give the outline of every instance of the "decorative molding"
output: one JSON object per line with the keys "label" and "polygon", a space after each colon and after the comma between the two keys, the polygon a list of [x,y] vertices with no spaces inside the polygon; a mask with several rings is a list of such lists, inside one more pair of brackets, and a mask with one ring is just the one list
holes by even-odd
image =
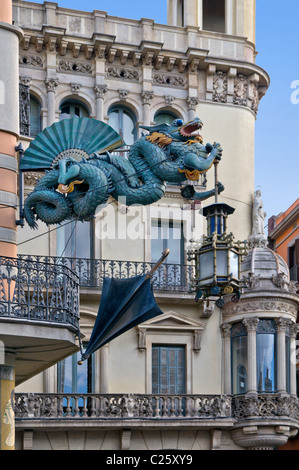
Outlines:
{"label": "decorative molding", "polygon": [[264,312],[268,312],[272,314],[285,313],[293,317],[297,317],[297,305],[291,301],[281,298],[264,299],[260,298],[250,299],[245,299],[241,299],[237,304],[227,303],[223,308],[223,317],[226,318],[234,315],[247,313]]}
{"label": "decorative molding", "polygon": [[119,99],[122,101],[126,101],[129,93],[129,90],[124,89],[120,89],[118,90],[119,94]]}
{"label": "decorative molding", "polygon": [[171,334],[187,332],[193,335],[193,350],[198,353],[201,348],[201,340],[202,334],[205,328],[205,324],[195,320],[191,320],[190,318],[176,312],[166,312],[158,317],[143,323],[137,327],[138,339],[138,348],[143,351],[145,350],[147,344],[146,339],[148,333],[156,333]]}
{"label": "decorative molding", "polygon": [[61,72],[69,72],[76,73],[91,74],[94,68],[92,64],[90,63],[79,62],[70,60],[59,60],[57,67],[57,70]]}
{"label": "decorative molding", "polygon": [[165,103],[166,105],[171,107],[172,106],[175,99],[175,97],[170,95],[165,95],[164,100],[165,98]]}
{"label": "decorative molding", "polygon": [[154,73],[153,78],[153,84],[157,86],[163,85],[166,86],[172,87],[185,88],[187,82],[185,77],[181,75],[175,75],[163,73]]}
{"label": "decorative molding", "polygon": [[241,74],[240,74],[235,77],[234,82],[234,92],[233,103],[242,106],[247,106],[248,98],[248,81],[247,77]]}
{"label": "decorative molding", "polygon": [[227,73],[221,71],[217,71],[213,76],[213,101],[215,102],[226,103],[227,101]]}
{"label": "decorative molding", "polygon": [[139,81],[140,76],[140,72],[138,70],[123,68],[109,66],[106,70],[106,76],[109,78],[118,78],[124,80]]}
{"label": "decorative molding", "polygon": [[19,62],[19,64],[23,66],[27,66],[39,68],[43,68],[45,60],[44,57],[35,55],[34,56],[30,55],[23,55],[23,53],[20,57]]}
{"label": "decorative molding", "polygon": [[78,94],[80,89],[82,86],[81,84],[77,83],[72,83],[70,84],[71,88],[72,94]]}

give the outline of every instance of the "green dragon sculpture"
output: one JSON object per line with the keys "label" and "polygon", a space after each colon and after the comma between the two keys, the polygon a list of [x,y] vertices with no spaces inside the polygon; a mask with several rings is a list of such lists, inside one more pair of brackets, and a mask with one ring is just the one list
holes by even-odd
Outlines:
{"label": "green dragon sculpture", "polygon": [[[109,146],[109,136],[117,134],[108,126],[101,122],[101,142],[106,141],[103,145],[95,144],[100,150],[89,153],[92,133],[88,128],[93,120],[85,118],[73,118],[77,120],[74,124],[62,121],[53,125],[37,136],[36,141],[24,156],[20,168],[26,170],[39,168],[47,171],[27,198],[24,205],[24,217],[31,228],[37,228],[37,218],[47,224],[58,224],[71,217],[80,220],[86,220],[93,216],[98,207],[105,204],[111,195],[116,201],[121,197],[129,205],[148,205],[161,199],[165,193],[167,183],[182,183],[187,180],[197,181],[202,173],[207,172],[214,162],[221,159],[222,149],[219,143],[203,145],[201,136],[193,133],[202,128],[202,121],[197,118],[185,124],[178,118],[171,125],[165,124],[150,127],[139,126],[150,133],[138,139],[131,147],[127,158],[110,154],[107,149],[124,145],[118,135],[113,144]],[[215,189],[196,193],[191,185],[182,188],[182,196],[187,199],[205,200],[215,194]],[[79,145],[71,141],[69,134],[75,133],[79,125],[86,126]],[[221,192],[225,188],[218,182],[217,192]],[[86,119],[90,122],[79,122]]]}

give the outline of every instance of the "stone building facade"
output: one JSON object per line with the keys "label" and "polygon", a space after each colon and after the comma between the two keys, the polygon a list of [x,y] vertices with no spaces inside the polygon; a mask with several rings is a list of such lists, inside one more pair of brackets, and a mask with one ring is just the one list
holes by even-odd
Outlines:
{"label": "stone building facade", "polygon": [[[246,259],[243,273],[247,280],[244,295],[238,305],[227,301],[224,307],[208,309],[201,303],[196,303],[188,288],[195,269],[187,260],[187,244],[190,239],[199,239],[205,231],[205,222],[198,206],[188,204],[181,198],[179,186],[169,186],[163,200],[149,207],[129,208],[119,202],[112,201],[89,222],[75,226],[73,232],[59,228],[52,230],[40,223],[39,231],[33,234],[27,226],[18,229],[19,259],[51,262],[55,266],[62,262],[78,274],[80,282],[80,329],[87,343],[97,314],[103,277],[109,275],[128,277],[149,268],[166,245],[172,250],[168,262],[160,271],[154,285],[154,293],[163,315],[131,330],[96,352],[86,368],[78,369],[75,355],[67,358],[20,384],[16,390],[16,449],[227,449],[274,448],[284,443],[299,428],[294,368],[289,364],[293,346],[298,300],[289,281],[287,269],[280,259],[258,241]],[[102,11],[85,12],[62,8],[56,3],[46,1],[42,4],[13,0],[13,22],[24,31],[19,52],[20,107],[21,141],[25,149],[39,131],[61,119],[76,116],[88,116],[108,123],[122,135],[127,146],[119,151],[123,156],[140,133],[138,126],[170,121],[177,117],[187,122],[197,116],[204,122],[203,135],[205,142],[220,142],[224,150],[219,169],[219,180],[226,186],[220,200],[236,208],[229,220],[229,228],[239,240],[247,239],[252,231],[252,213],[254,186],[254,133],[259,103],[269,87],[269,76],[255,62],[255,0],[217,2],[217,10],[203,0],[168,0],[168,25],[160,25],[149,19],[134,20],[110,16]],[[261,383],[256,378],[262,359],[257,354],[257,343],[264,353],[272,352],[270,365],[278,370],[270,385],[266,371],[261,370]],[[25,173],[25,195],[32,189],[40,174]],[[198,189],[214,186],[213,173],[198,183]],[[274,342],[278,349],[265,348]]]}

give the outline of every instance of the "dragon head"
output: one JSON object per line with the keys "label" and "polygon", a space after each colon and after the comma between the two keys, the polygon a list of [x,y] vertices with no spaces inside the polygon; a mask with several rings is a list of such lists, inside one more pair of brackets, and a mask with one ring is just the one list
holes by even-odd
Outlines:
{"label": "dragon head", "polygon": [[172,141],[179,141],[185,143],[202,143],[203,139],[199,134],[195,133],[198,130],[202,128],[203,123],[198,117],[186,123],[184,123],[182,119],[176,119],[170,124],[160,124],[153,126],[138,126],[150,132],[150,136],[155,136],[160,137],[162,141],[162,135],[166,136],[165,137],[165,146]]}
{"label": "dragon head", "polygon": [[65,194],[72,192],[75,184],[81,184],[83,181],[76,180],[75,178],[79,175],[80,171],[80,167],[77,161],[72,158],[64,158],[66,159],[59,160],[57,164],[53,167],[59,169],[58,184],[58,191]]}

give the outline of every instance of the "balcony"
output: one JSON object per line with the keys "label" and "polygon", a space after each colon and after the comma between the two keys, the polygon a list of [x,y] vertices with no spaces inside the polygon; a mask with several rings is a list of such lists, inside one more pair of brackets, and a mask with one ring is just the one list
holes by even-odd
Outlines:
{"label": "balcony", "polygon": [[[148,273],[155,264],[148,262],[121,261],[117,260],[106,260],[82,258],[67,258],[49,257],[25,255],[19,255],[17,259],[29,262],[50,264],[51,266],[55,266],[58,270],[64,267],[74,272],[79,280],[80,288],[93,289],[102,289],[104,277],[113,277],[119,279],[124,279]],[[153,287],[155,291],[166,292],[179,292],[188,293],[191,284],[191,280],[194,275],[194,265],[169,264],[163,263],[153,275]]]}
{"label": "balcony", "polygon": [[88,427],[107,427],[119,424],[124,427],[153,426],[160,426],[171,425],[171,422],[185,426],[211,426],[211,420],[214,426],[217,421],[219,427],[231,427],[236,423],[251,420],[256,422],[269,420],[275,422],[278,426],[278,420],[286,421],[286,419],[296,422],[299,418],[299,401],[297,397],[277,394],[261,394],[254,396],[201,395],[131,394],[60,394],[16,393],[15,398],[15,410],[16,424],[19,429],[28,427],[30,422],[30,428],[39,427],[42,420],[43,428],[70,425],[81,427],[88,422]]}
{"label": "balcony", "polygon": [[5,352],[15,355],[15,368],[17,385],[78,350],[75,339],[79,326],[79,279],[67,266],[42,262],[40,260],[0,257],[0,318],[1,326],[0,339],[5,348]]}
{"label": "balcony", "polygon": [[199,395],[152,395],[130,394],[41,394],[24,393],[15,395],[15,415],[17,421],[30,420],[34,423],[35,420],[56,420],[62,423],[69,420],[82,422],[87,418],[96,425],[101,420],[105,423],[119,420],[152,422],[153,418],[162,422],[166,420],[179,419],[185,421],[192,419],[220,419],[232,417],[231,402],[231,397],[216,395],[205,396]]}

